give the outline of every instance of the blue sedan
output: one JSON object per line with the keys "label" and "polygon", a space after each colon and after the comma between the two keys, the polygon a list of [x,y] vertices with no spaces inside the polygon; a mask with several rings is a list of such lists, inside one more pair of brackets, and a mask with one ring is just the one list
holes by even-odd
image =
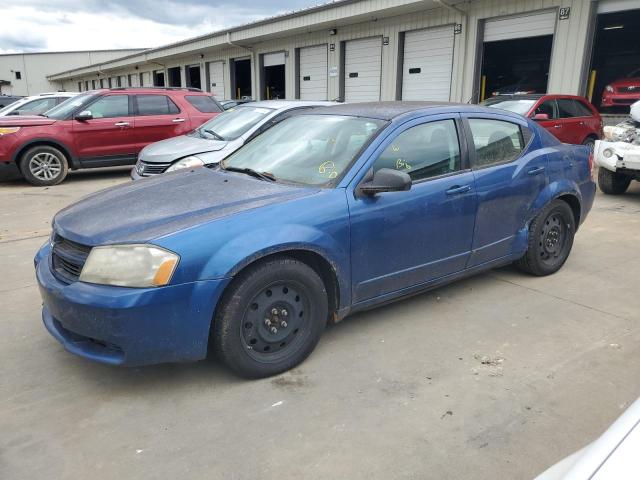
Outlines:
{"label": "blue sedan", "polygon": [[336,322],[351,313],[405,297],[492,268],[512,263],[531,275],[549,275],[560,269],[569,255],[576,230],[591,209],[595,193],[589,149],[562,144],[543,129],[519,115],[471,105],[391,102],[324,107],[282,121],[213,168],[195,168],[97,192],[56,214],[51,238],[35,256],[37,277],[43,299],[43,318],[46,328],[70,353],[117,366],[200,360],[213,351],[238,374],[253,378],[277,374],[298,365],[312,352],[328,322]]}

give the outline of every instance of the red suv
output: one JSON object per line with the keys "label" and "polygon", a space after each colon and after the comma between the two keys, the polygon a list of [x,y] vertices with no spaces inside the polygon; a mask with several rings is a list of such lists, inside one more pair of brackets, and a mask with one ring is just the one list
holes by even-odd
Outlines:
{"label": "red suv", "polygon": [[483,104],[488,106],[516,112],[537,122],[564,143],[586,145],[593,148],[596,140],[602,138],[603,123],[600,115],[593,105],[583,97],[569,95],[546,94],[542,95],[513,95],[497,96],[486,100]]}
{"label": "red suv", "polygon": [[222,111],[220,106],[211,95],[195,89],[147,88],[115,88],[90,91],[71,98],[40,116],[23,116],[0,118],[0,163],[16,162],[26,181],[39,186],[54,185],[63,181],[70,169],[126,165],[135,164],[138,152],[150,143],[189,132]]}

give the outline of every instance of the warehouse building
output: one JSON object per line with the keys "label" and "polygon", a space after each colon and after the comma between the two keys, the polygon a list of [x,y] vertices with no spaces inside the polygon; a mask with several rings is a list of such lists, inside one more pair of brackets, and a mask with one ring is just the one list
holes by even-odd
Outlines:
{"label": "warehouse building", "polygon": [[587,95],[597,104],[603,89],[613,80],[627,76],[640,67],[640,0],[343,0],[275,17],[92,65],[56,73],[47,77],[60,88],[85,90],[110,86],[172,86],[195,87],[212,92],[218,98],[236,98],[247,96],[257,99],[340,99],[348,102],[387,100],[479,101],[495,92],[534,91]]}
{"label": "warehouse building", "polygon": [[[88,67],[115,59],[123,56],[141,52],[143,49],[120,49],[116,50],[82,51],[0,54],[0,94],[24,96],[59,90],[61,83],[49,81],[47,77],[56,72],[75,68]],[[68,88],[67,91],[76,91],[78,88]]]}

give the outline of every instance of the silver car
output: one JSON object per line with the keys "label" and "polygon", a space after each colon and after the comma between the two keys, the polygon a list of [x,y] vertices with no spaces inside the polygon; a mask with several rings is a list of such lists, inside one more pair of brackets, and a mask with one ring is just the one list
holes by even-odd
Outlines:
{"label": "silver car", "polygon": [[140,152],[136,165],[130,174],[134,180],[176,170],[214,164],[218,163],[256,136],[296,111],[321,106],[335,105],[335,102],[321,101],[301,101],[272,100],[242,104],[228,110],[210,120],[188,134],[164,140],[148,145]]}

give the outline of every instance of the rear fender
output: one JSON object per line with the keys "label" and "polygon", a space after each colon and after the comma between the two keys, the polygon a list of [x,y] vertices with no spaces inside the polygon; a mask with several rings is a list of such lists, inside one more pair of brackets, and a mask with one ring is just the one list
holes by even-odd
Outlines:
{"label": "rear fender", "polygon": [[[577,199],[580,207],[578,218],[582,219],[582,196],[579,187],[575,182],[568,179],[559,179],[559,180],[552,182],[541,192],[532,205],[531,209],[528,216],[528,225],[533,219],[544,207],[555,199],[564,195],[571,195]],[[576,230],[577,228],[579,222],[576,222]]]}

